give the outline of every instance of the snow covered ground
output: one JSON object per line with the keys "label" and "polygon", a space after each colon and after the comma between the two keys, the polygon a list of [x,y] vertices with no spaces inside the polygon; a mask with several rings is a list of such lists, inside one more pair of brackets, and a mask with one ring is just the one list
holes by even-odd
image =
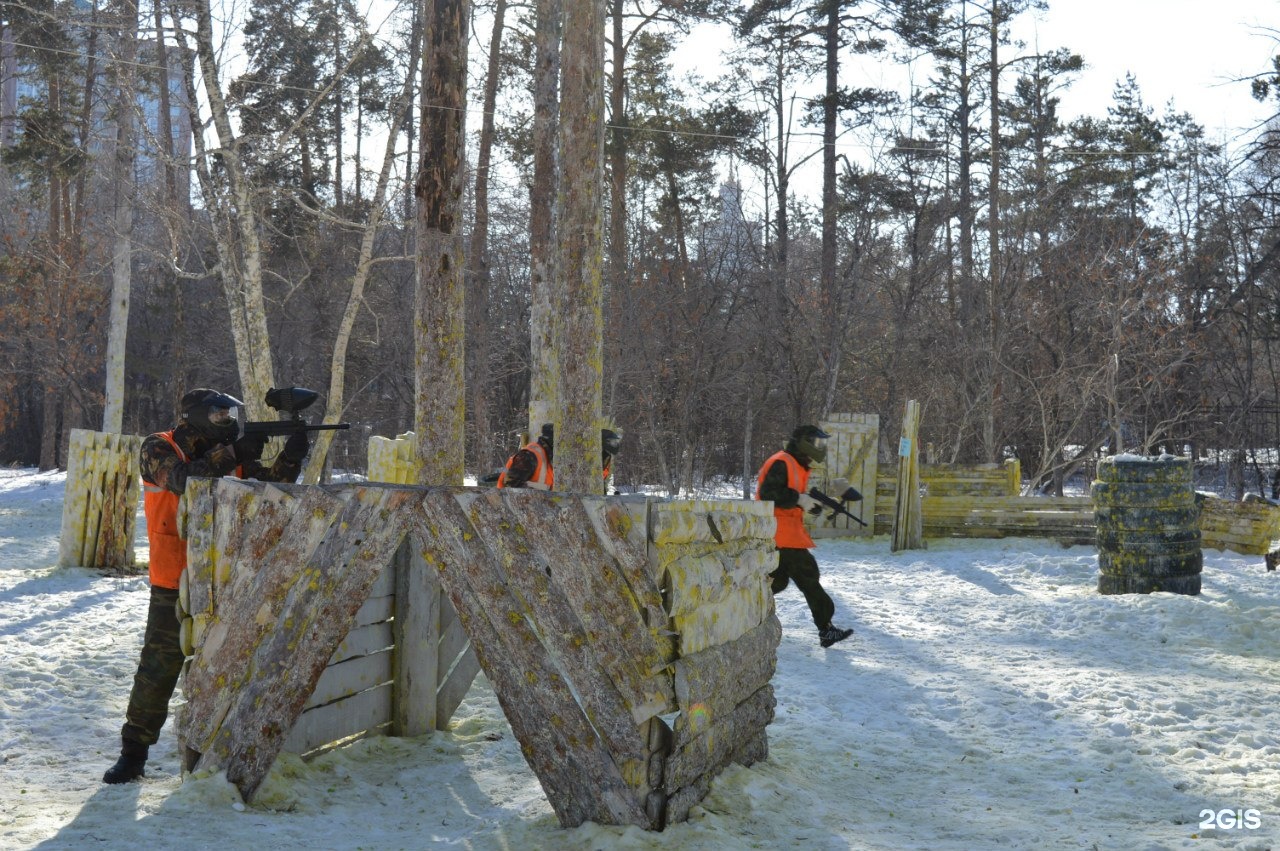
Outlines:
{"label": "snow covered ground", "polygon": [[778,701],[767,762],[723,773],[689,822],[660,833],[592,825],[561,830],[484,679],[479,680],[447,733],[417,739],[365,741],[311,762],[280,759],[253,805],[246,807],[221,776],[180,780],[173,727],[166,727],[143,782],[108,788],[99,779],[117,755],[119,730],[140,643],[147,598],[146,579],[55,568],[64,476],[0,469],[0,848],[612,849],[1047,849],[1280,848],[1280,573],[1265,573],[1261,558],[1206,551],[1203,595],[1098,596],[1095,550],[1032,540],[974,541],[931,540],[928,550],[891,555],[887,541],[821,542],[816,552],[837,609],[837,622],[855,627],[855,637],[829,650],[820,649],[802,597],[792,588],[777,597],[784,630],[775,685]]}

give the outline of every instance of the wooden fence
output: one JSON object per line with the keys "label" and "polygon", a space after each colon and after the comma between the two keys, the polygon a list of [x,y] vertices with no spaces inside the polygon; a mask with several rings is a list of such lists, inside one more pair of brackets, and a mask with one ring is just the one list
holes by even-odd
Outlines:
{"label": "wooden fence", "polygon": [[134,542],[138,505],[141,491],[139,455],[142,438],[137,436],[95,432],[81,429],[72,429],[67,459],[67,473],[60,534],[59,566],[80,566],[123,570],[131,568],[135,563]]}
{"label": "wooden fence", "polygon": [[[221,770],[250,799],[286,741],[304,751],[323,738],[410,732],[425,725],[418,706],[424,692],[436,691],[436,724],[452,708],[440,702],[442,650],[425,625],[442,587],[557,815],[567,827],[587,820],[655,829],[685,818],[723,767],[732,762],[748,764],[767,755],[765,728],[773,714],[772,678],[780,632],[766,578],[773,566],[774,520],[767,504],[742,501],[677,503],[634,497],[589,497],[510,490],[369,485],[289,486],[225,480],[192,480],[187,489],[188,580],[182,595],[191,651],[178,727],[190,768]],[[355,635],[369,627],[381,637],[366,642]],[[330,706],[329,721],[309,720]]]}

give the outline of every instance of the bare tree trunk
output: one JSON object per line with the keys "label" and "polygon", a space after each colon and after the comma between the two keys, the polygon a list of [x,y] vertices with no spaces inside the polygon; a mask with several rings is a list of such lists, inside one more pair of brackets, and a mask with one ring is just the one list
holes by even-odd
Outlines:
{"label": "bare tree trunk", "polygon": [[[259,237],[254,194],[239,157],[240,140],[236,136],[218,77],[219,68],[215,51],[213,22],[208,0],[201,0],[194,6],[197,22],[196,49],[205,95],[219,143],[217,151],[207,151],[200,130],[193,133],[196,150],[197,171],[206,203],[221,226],[217,242],[221,280],[226,294],[242,391],[251,417],[261,419],[268,416],[264,395],[274,384],[274,371],[262,284],[262,251]],[[215,158],[226,173],[227,192],[220,192],[213,180],[209,161]],[[203,101],[197,97],[194,80],[188,79],[188,98],[193,106]]]}
{"label": "bare tree trunk", "polygon": [[105,405],[102,430],[108,433],[122,432],[125,388],[125,368],[131,285],[134,200],[135,115],[134,111],[137,56],[138,7],[136,0],[120,0],[120,39],[115,70],[116,130],[112,183],[115,196],[115,227],[112,270],[112,292],[110,305],[105,373]]}
{"label": "bare tree trunk", "polygon": [[821,226],[820,287],[824,327],[819,342],[819,351],[823,361],[827,390],[824,394],[822,414],[827,416],[834,402],[834,392],[838,379],[841,343],[837,319],[842,312],[838,309],[837,286],[837,227],[836,144],[839,88],[840,4],[831,0],[828,5],[824,36],[826,85],[823,103],[823,143],[822,162],[823,168]]}
{"label": "bare tree trunk", "polygon": [[465,109],[468,0],[426,0],[424,7],[424,58],[422,87],[421,162],[416,181],[418,248],[418,263],[415,305],[415,430],[417,437],[418,482],[429,485],[462,485],[464,476],[465,388],[464,384],[465,290],[460,216],[465,166]]}
{"label": "bare tree trunk", "polygon": [[561,181],[558,195],[559,219],[559,275],[563,283],[554,307],[561,322],[557,348],[560,382],[555,461],[557,490],[579,493],[602,493],[601,463],[602,339],[602,229],[601,192],[603,180],[603,31],[604,17],[603,0],[568,0],[565,7],[560,145],[562,173],[573,178]]}
{"label": "bare tree trunk", "polygon": [[626,57],[626,43],[623,26],[623,10],[625,0],[612,0],[611,17],[612,30],[610,39],[612,74],[609,96],[611,128],[608,154],[610,187],[609,228],[609,271],[612,283],[617,286],[628,268],[627,231],[627,203],[626,194],[629,130],[626,109],[625,67]]}
{"label": "bare tree trunk", "polygon": [[474,220],[468,261],[469,305],[472,315],[466,332],[470,343],[468,381],[477,462],[482,469],[488,469],[496,461],[490,427],[487,402],[490,310],[489,288],[491,279],[488,252],[489,216],[489,182],[495,126],[496,97],[500,71],[501,45],[507,4],[506,0],[496,0],[484,89],[474,194]]}
{"label": "bare tree trunk", "polygon": [[534,171],[530,202],[531,306],[531,324],[529,434],[537,434],[542,423],[550,420],[553,411],[558,409],[558,384],[555,361],[556,337],[556,319],[551,306],[551,290],[555,276],[555,195],[558,182],[556,156],[556,130],[559,120],[559,94],[561,15],[561,0],[536,0],[536,49],[534,91]]}
{"label": "bare tree trunk", "polygon": [[999,242],[1000,124],[999,120],[1000,104],[998,84],[999,78],[999,0],[992,0],[990,15],[990,131],[989,230],[990,283],[989,318],[989,348],[984,399],[986,403],[983,413],[983,440],[988,462],[998,462],[1000,454],[996,432],[996,410],[999,400],[999,367],[1001,351],[1003,297],[1001,291],[1001,278]]}

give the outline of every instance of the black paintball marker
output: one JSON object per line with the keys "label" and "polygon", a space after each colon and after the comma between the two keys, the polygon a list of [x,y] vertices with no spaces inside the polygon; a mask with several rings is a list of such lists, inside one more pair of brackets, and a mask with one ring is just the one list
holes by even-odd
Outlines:
{"label": "black paintball marker", "polygon": [[812,513],[819,514],[823,511],[822,506],[832,510],[832,514],[827,519],[832,520],[841,515],[849,517],[864,527],[868,525],[863,520],[846,509],[843,503],[860,501],[863,497],[854,487],[848,487],[838,500],[822,492],[817,487],[812,487],[807,494],[821,505],[810,509]]}
{"label": "black paintball marker", "polygon": [[345,430],[351,428],[349,423],[310,425],[303,418],[300,412],[312,405],[317,399],[319,394],[315,391],[299,387],[271,388],[266,394],[265,401],[268,406],[282,414],[288,415],[288,419],[273,421],[251,422],[243,422],[239,436],[252,435],[261,435],[266,437],[287,436],[300,432],[336,430]]}

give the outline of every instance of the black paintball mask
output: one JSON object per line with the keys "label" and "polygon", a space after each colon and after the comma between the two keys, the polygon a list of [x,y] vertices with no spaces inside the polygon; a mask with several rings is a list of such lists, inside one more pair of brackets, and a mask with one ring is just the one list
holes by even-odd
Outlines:
{"label": "black paintball mask", "polygon": [[832,436],[815,425],[800,425],[792,432],[791,443],[795,450],[794,454],[804,456],[817,463],[823,463],[827,455],[826,441]]}
{"label": "black paintball mask", "polygon": [[601,431],[602,453],[606,459],[616,456],[620,447],[621,441],[621,436],[613,430],[605,428]]}
{"label": "black paintball mask", "polygon": [[187,424],[200,436],[216,443],[223,443],[235,440],[239,435],[241,422],[244,416],[243,403],[234,397],[209,388],[199,388],[184,394],[180,403],[180,415],[183,423]]}

